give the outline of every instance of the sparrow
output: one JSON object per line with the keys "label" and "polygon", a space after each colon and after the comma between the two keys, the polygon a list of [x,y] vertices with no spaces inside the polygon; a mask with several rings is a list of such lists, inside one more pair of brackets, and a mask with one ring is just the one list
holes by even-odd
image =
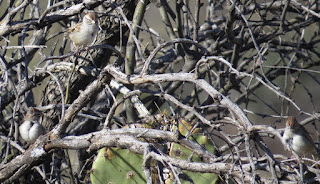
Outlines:
{"label": "sparrow", "polygon": [[27,112],[24,118],[24,122],[19,126],[19,131],[21,136],[23,140],[30,143],[34,143],[37,138],[45,133],[45,130],[41,124],[39,123],[38,118],[40,112],[34,108],[33,107],[29,107],[31,108],[28,108]]}
{"label": "sparrow", "polygon": [[282,138],[284,142],[289,150],[293,150],[296,154],[300,155],[304,155],[308,153],[313,155],[317,157],[320,153],[318,149],[312,139],[310,135],[304,127],[298,123],[295,117],[289,116],[286,122],[286,127]]}
{"label": "sparrow", "polygon": [[72,41],[74,46],[78,49],[80,47],[85,47],[92,44],[95,40],[99,30],[99,26],[97,14],[95,12],[89,11],[83,18],[82,22],[79,23],[67,29],[67,33],[69,37]]}

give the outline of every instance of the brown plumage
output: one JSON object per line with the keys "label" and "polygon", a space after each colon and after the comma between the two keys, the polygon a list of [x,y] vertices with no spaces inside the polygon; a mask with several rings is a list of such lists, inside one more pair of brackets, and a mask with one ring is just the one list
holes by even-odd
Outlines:
{"label": "brown plumage", "polygon": [[72,41],[75,47],[83,47],[87,46],[91,44],[95,41],[97,34],[99,30],[98,20],[97,16],[95,12],[89,12],[84,16],[83,21],[69,28],[68,27],[67,33]]}
{"label": "brown plumage", "polygon": [[287,145],[287,147],[291,150],[292,150],[299,155],[304,155],[309,153],[315,155],[315,156],[319,155],[319,151],[317,147],[315,145],[310,135],[304,127],[298,123],[295,117],[291,116],[287,119],[286,123],[286,127],[283,136],[283,140]]}
{"label": "brown plumage", "polygon": [[24,140],[27,142],[33,143],[39,136],[45,133],[45,129],[43,127],[38,121],[38,117],[40,112],[35,109],[36,108],[31,107],[30,108],[29,107],[25,116],[24,121],[19,127],[19,131],[22,138]]}

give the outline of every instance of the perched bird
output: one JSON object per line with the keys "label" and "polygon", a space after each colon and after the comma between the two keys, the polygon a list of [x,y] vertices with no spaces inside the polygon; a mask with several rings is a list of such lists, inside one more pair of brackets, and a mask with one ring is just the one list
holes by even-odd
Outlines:
{"label": "perched bird", "polygon": [[92,44],[95,41],[97,34],[99,30],[98,18],[96,13],[91,11],[90,11],[83,17],[83,21],[69,28],[68,27],[67,33],[72,41],[74,46],[78,49],[80,47],[85,47]]}
{"label": "perched bird", "polygon": [[43,127],[38,121],[39,111],[32,107],[28,108],[26,115],[24,118],[24,122],[19,126],[19,131],[21,136],[23,140],[30,143],[34,143],[37,138],[45,133],[45,129]]}
{"label": "perched bird", "polygon": [[318,156],[320,152],[319,151],[312,139],[310,135],[303,126],[298,123],[295,117],[289,116],[286,122],[286,127],[282,138],[286,145],[290,150],[292,150],[299,155],[311,154],[315,156]]}

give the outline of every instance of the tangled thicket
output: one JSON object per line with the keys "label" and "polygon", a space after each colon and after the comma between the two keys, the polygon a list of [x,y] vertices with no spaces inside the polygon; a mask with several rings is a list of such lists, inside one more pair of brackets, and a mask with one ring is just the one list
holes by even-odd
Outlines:
{"label": "tangled thicket", "polygon": [[[320,85],[318,68],[319,62],[319,23],[320,17],[318,1],[275,0],[271,1],[196,1],[181,0],[173,1],[157,0],[151,1],[115,0],[111,1],[91,0],[81,2],[75,1],[46,1],[33,0],[15,1],[0,1],[2,10],[0,26],[1,48],[0,52],[1,96],[0,130],[1,150],[0,183],[88,183],[93,159],[99,149],[105,147],[118,147],[143,156],[141,167],[146,183],[163,183],[169,179],[178,183],[186,181],[197,183],[185,171],[216,174],[216,181],[241,183],[297,181],[312,182],[319,181],[317,162],[311,158],[289,159],[289,152],[284,150],[281,140],[284,125],[280,122],[289,115],[295,115],[302,123],[317,122],[319,102],[318,89]],[[76,52],[69,50],[70,41],[63,35],[66,28],[81,20],[81,12],[94,9],[98,13],[101,29],[94,45]],[[35,106],[42,111],[42,122],[48,133],[29,146],[19,138],[18,129],[27,107]],[[172,174],[165,177],[166,170]]]}

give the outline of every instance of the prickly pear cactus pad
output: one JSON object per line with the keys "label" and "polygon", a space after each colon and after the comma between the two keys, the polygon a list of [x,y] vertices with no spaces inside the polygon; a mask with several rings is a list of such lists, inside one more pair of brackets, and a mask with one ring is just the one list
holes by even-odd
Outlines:
{"label": "prickly pear cactus pad", "polygon": [[108,148],[102,148],[98,153],[97,157],[94,162],[92,166],[92,171],[90,175],[91,183],[94,184],[117,184],[146,183],[142,169],[142,156],[133,153],[128,150],[124,149]]}

